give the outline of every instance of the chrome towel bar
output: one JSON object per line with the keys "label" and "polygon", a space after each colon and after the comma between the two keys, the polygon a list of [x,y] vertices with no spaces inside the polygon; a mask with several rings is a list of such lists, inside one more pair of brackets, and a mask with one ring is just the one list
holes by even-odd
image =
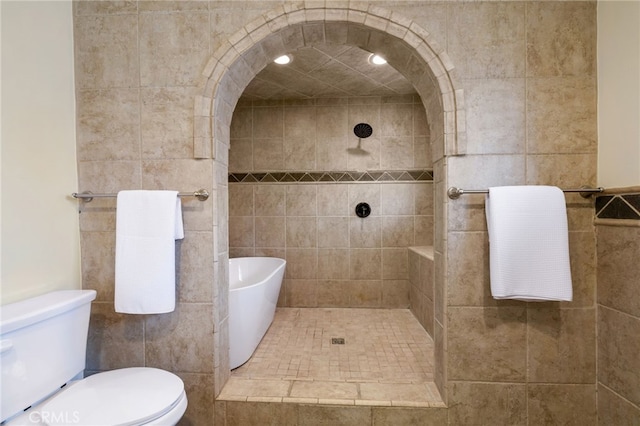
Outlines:
{"label": "chrome towel bar", "polygon": [[[95,198],[116,197],[118,195],[115,193],[101,193],[95,194],[89,191],[85,191],[81,193],[72,193],[71,196],[77,199],[81,199],[86,202],[90,202]],[[209,192],[205,189],[200,189],[193,192],[182,192],[178,193],[178,196],[183,197],[196,197],[200,201],[206,201],[209,196]]]}
{"label": "chrome towel bar", "polygon": [[[447,192],[448,197],[453,200],[458,199],[461,195],[470,194],[485,194],[489,192],[489,189],[479,190],[468,190],[462,189],[455,187],[450,187]],[[575,193],[579,193],[584,198],[588,198],[596,193],[602,193],[605,189],[601,187],[595,188],[582,187],[577,189],[562,189],[563,192]]]}

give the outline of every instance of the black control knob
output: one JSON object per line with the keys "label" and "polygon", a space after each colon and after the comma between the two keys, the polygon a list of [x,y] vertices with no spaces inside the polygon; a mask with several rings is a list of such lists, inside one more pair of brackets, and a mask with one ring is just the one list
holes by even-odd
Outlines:
{"label": "black control knob", "polygon": [[365,218],[369,216],[371,212],[371,208],[369,204],[363,202],[356,205],[355,211],[356,215],[361,218]]}

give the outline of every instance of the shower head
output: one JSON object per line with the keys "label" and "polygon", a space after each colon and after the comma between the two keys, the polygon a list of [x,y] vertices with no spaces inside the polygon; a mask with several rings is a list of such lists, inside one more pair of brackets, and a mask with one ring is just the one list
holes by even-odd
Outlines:
{"label": "shower head", "polygon": [[367,138],[371,136],[373,131],[372,126],[366,123],[359,123],[353,128],[354,133],[357,137],[362,139]]}

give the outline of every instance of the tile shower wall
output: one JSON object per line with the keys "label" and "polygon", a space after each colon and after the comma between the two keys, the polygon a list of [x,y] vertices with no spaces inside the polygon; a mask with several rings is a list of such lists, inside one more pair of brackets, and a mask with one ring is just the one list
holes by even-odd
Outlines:
{"label": "tile shower wall", "polygon": [[[465,89],[467,155],[446,157],[446,186],[436,188],[436,197],[446,192],[447,185],[473,189],[504,185],[551,185],[570,188],[596,184],[596,2],[463,2],[450,4],[444,13],[447,23],[447,48]],[[446,222],[446,272],[435,272],[447,282],[441,290],[436,283],[435,341],[442,332],[446,341],[445,368],[450,424],[596,424],[596,377],[595,238],[593,222],[593,201],[582,199],[578,194],[567,194],[570,254],[574,296],[571,303],[529,303],[493,300],[490,293],[488,243],[483,196],[469,195],[454,201],[444,197]],[[439,291],[444,292],[445,310],[439,308]],[[436,237],[436,269],[440,251]],[[439,164],[434,166],[437,177]]]}
{"label": "tile shower wall", "polygon": [[410,307],[411,311],[423,327],[433,339],[434,332],[434,259],[432,246],[421,246],[409,248],[409,261]]}
{"label": "tile shower wall", "polygon": [[[488,294],[486,234],[483,197],[467,196],[455,201],[446,200],[447,185],[471,188],[510,184],[550,184],[569,187],[595,184],[596,162],[595,2],[515,2],[399,1],[371,1],[372,7],[386,8],[427,30],[449,58],[464,102],[467,155],[458,157],[434,156],[436,224],[434,232],[435,306],[436,380],[450,409],[438,412],[434,424],[459,424],[595,424],[595,249],[591,203],[568,194],[572,262],[576,299],[570,304],[496,303]],[[121,189],[174,187],[183,191],[203,187],[217,191],[208,203],[189,202],[185,207],[187,238],[180,244],[179,310],[172,314],[143,318],[115,315],[112,310],[114,205],[94,203],[81,214],[83,284],[100,290],[92,321],[89,366],[94,372],[119,366],[148,365],[165,366],[185,379],[190,401],[185,424],[211,424],[213,398],[225,381],[224,367],[226,302],[225,283],[227,192],[226,146],[216,139],[216,161],[193,160],[192,141],[194,95],[202,93],[199,76],[212,54],[257,17],[282,5],[281,1],[141,2],[74,2],[74,17],[79,177],[79,190],[112,192]],[[341,421],[354,413],[361,419],[394,423],[399,413],[395,408],[281,406],[255,402],[215,407],[220,424],[244,424],[233,420],[295,416],[292,423],[312,424],[327,415]],[[367,1],[327,1],[326,6],[367,8]],[[417,414],[402,411],[407,422],[428,422],[430,412]],[[318,8],[325,2],[308,1],[302,7]],[[383,15],[373,21],[386,24]]]}
{"label": "tile shower wall", "polygon": [[216,385],[220,389],[229,373],[224,351],[215,351],[216,341],[224,340],[225,294],[212,284],[220,269],[226,269],[227,244],[213,213],[226,208],[226,179],[216,180],[213,160],[193,160],[193,102],[202,65],[211,53],[208,3],[199,2],[178,5],[167,2],[74,2],[74,24],[78,181],[78,190],[111,193],[127,189],[173,189],[181,191],[193,191],[198,188],[208,189],[211,195],[205,203],[186,197],[183,202],[185,238],[176,244],[177,286],[177,304],[174,312],[160,315],[127,315],[114,312],[115,199],[101,198],[81,205],[80,221],[83,288],[97,289],[97,297],[92,306],[87,358],[87,369],[89,373],[124,367],[145,366],[162,368],[175,373],[183,379],[190,402],[184,420],[185,424],[212,424]]}
{"label": "tile shower wall", "polygon": [[640,344],[640,266],[637,260],[640,258],[640,216],[637,201],[640,197],[637,191],[620,189],[616,195],[599,196],[596,204],[597,222],[598,294],[598,414],[600,424],[640,424]]}
{"label": "tile shower wall", "polygon": [[[292,307],[409,307],[408,245],[433,245],[433,207],[431,182],[420,181],[413,183],[279,183],[229,183],[229,240],[231,256],[277,256],[285,258],[288,263],[279,305]],[[430,150],[425,110],[417,97],[407,96],[390,98],[375,97],[255,102],[240,102],[234,113],[231,130],[230,172],[236,174],[243,172],[339,171],[352,170],[409,170],[430,168]],[[352,129],[360,121],[373,126],[373,135],[359,142]],[[355,207],[360,201],[369,203],[373,211],[368,218],[356,217]]]}

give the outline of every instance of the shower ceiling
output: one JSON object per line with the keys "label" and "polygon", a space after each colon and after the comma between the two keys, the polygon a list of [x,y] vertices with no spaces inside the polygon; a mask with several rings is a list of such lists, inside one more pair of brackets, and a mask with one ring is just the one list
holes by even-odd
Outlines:
{"label": "shower ceiling", "polygon": [[386,96],[416,94],[415,90],[405,77],[389,65],[371,65],[368,60],[371,53],[356,47],[324,44],[311,47],[306,47],[290,53],[294,59],[289,65],[278,65],[272,62],[264,68],[247,87],[243,95],[244,99],[258,100],[263,99],[297,99],[357,96]]}

